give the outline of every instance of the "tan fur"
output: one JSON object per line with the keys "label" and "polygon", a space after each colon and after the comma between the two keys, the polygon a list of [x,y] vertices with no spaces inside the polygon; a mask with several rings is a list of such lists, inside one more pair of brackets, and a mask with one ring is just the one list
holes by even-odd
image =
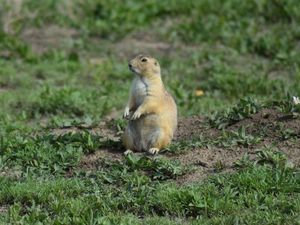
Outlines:
{"label": "tan fur", "polygon": [[175,130],[177,126],[177,108],[174,100],[164,87],[161,77],[160,71],[160,67],[156,59],[145,55],[138,55],[138,56],[129,61],[129,68],[135,74],[130,93],[129,100],[124,112],[124,117],[129,119],[129,123],[123,135],[123,143],[127,150],[138,151],[146,151],[152,154],[156,153],[161,149],[167,146],[171,142]]}

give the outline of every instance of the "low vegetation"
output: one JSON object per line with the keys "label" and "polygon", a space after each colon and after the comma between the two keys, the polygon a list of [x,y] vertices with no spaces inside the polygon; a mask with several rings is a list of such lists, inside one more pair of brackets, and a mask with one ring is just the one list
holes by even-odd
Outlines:
{"label": "low vegetation", "polygon": [[[299,46],[300,30],[300,3],[292,0],[266,0],[256,1],[218,0],[184,1],[174,0],[126,1],[121,4],[117,1],[83,0],[68,1],[0,0],[0,224],[235,224],[300,224],[300,153],[300,106],[293,96],[300,97],[300,50]],[[178,131],[172,144],[159,155],[152,157],[142,153],[124,156],[120,138],[126,123],[121,117],[128,95],[132,76],[127,67],[127,59],[140,52],[147,52],[159,59],[162,69],[163,80],[177,102],[180,117]]]}

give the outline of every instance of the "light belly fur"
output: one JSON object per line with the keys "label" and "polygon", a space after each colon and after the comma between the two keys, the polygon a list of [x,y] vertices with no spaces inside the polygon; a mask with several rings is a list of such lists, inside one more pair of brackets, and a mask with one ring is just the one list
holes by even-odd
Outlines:
{"label": "light belly fur", "polygon": [[133,96],[135,96],[135,104],[133,104],[137,107],[142,104],[147,94],[147,90],[146,83],[142,82],[139,78],[136,78],[133,84],[133,90],[132,88]]}
{"label": "light belly fur", "polygon": [[136,150],[140,151],[144,151],[148,150],[151,145],[151,144],[155,143],[156,139],[160,135],[161,129],[159,125],[159,116],[154,114],[150,114],[146,115],[142,115],[140,119],[134,120],[129,121],[129,128],[130,132],[135,139],[133,141]]}

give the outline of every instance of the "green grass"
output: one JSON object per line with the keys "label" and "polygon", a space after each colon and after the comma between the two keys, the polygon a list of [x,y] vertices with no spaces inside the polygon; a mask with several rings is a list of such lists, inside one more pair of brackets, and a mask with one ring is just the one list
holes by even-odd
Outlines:
{"label": "green grass", "polygon": [[[178,187],[171,183],[163,183],[157,182],[157,177],[144,175],[140,167],[128,163],[111,165],[109,169],[96,171],[88,174],[82,172],[71,178],[58,177],[54,178],[32,178],[28,174],[25,179],[1,178],[1,187],[0,198],[2,203],[11,205],[7,217],[3,216],[3,221],[14,223],[21,221],[28,223],[39,221],[52,224],[57,223],[65,224],[69,223],[80,224],[90,221],[98,222],[106,218],[109,221],[122,221],[126,224],[131,224],[122,217],[117,215],[107,217],[111,211],[116,211],[121,215],[131,216],[136,222],[140,221],[135,215],[142,215],[146,218],[154,215],[158,217],[171,216],[164,219],[170,222],[176,218],[189,218],[189,222],[200,223],[217,224],[222,221],[228,225],[237,219],[243,223],[250,220],[254,223],[261,221],[268,223],[292,223],[296,221],[299,209],[299,173],[285,166],[284,159],[278,160],[278,156],[268,156],[274,159],[272,164],[261,164],[266,160],[265,152],[258,164],[249,162],[247,167],[240,170],[237,174],[214,177],[204,182],[187,186]],[[146,166],[157,168],[156,163],[150,165]],[[145,164],[140,165],[145,169]]]}
{"label": "green grass", "polygon": [[[272,107],[291,118],[299,118],[300,108],[291,101],[292,96],[300,96],[300,50],[299,46],[300,30],[300,3],[292,0],[239,1],[235,0],[167,1],[150,0],[146,2],[130,0],[121,4],[117,1],[49,0],[42,1],[26,0],[15,2],[0,0],[0,220],[0,224],[256,224],[300,224],[299,166],[290,166],[287,157],[279,152],[277,146],[256,147],[263,143],[264,133],[251,133],[245,125],[234,131],[226,129],[268,107]],[[209,129],[218,128],[218,136],[200,135],[176,142],[163,151],[168,154],[152,158],[138,155],[128,156],[116,161],[111,156],[96,162],[92,169],[83,167],[82,160],[100,149],[111,149],[119,153],[124,150],[119,141],[108,139],[102,130],[96,133],[90,131],[108,118],[116,118],[108,123],[109,128],[120,134],[127,124],[120,118],[128,96],[132,75],[127,67],[127,60],[138,52],[151,52],[161,63],[164,83],[176,100],[180,116],[202,115],[210,118],[206,125]],[[237,163],[233,174],[213,174],[206,179],[183,185],[178,185],[178,180],[195,171],[193,165],[185,165],[167,155],[182,157],[197,148],[211,149],[211,146],[233,151],[239,148],[257,149],[255,161],[245,157]],[[278,125],[281,140],[299,141],[299,132],[295,129]],[[57,135],[56,130],[77,127],[75,131]],[[216,171],[223,171],[222,162],[214,166]],[[203,95],[196,95],[199,90],[203,91]]]}

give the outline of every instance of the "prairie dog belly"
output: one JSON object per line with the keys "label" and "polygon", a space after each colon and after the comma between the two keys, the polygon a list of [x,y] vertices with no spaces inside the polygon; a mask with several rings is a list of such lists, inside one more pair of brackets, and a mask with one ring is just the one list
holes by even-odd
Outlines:
{"label": "prairie dog belly", "polygon": [[129,127],[130,131],[133,135],[135,138],[134,143],[136,151],[137,150],[142,151],[146,151],[148,150],[150,145],[155,141],[156,137],[160,135],[161,130],[160,123],[160,119],[159,115],[153,114],[147,114],[149,115],[144,115],[140,118],[137,120],[133,120],[129,121]]}
{"label": "prairie dog belly", "polygon": [[147,86],[146,82],[142,81],[140,78],[136,78],[133,82],[132,87],[132,92],[134,97],[135,95],[135,104],[133,104],[137,107],[142,104],[147,94]]}

